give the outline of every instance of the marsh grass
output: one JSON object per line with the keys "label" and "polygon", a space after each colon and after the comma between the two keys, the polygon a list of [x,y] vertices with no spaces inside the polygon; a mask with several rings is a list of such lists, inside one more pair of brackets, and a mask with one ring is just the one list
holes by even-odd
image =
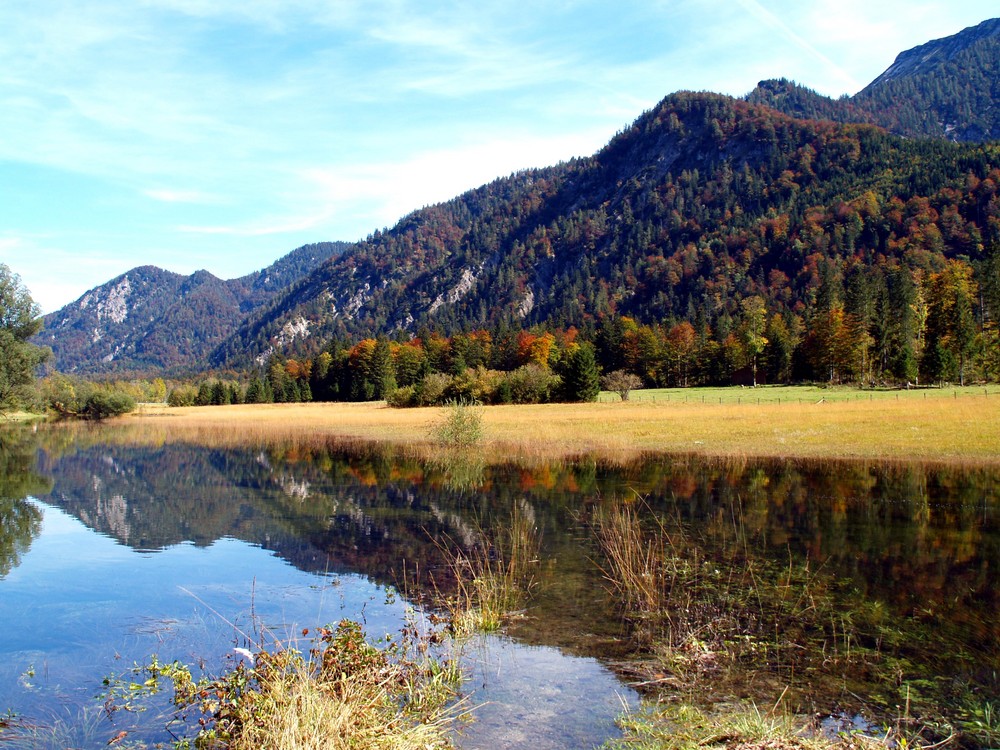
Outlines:
{"label": "marsh grass", "polygon": [[604,750],[688,750],[695,748],[738,750],[904,750],[908,748],[923,748],[929,750],[946,747],[958,747],[955,734],[942,739],[926,736],[923,730],[909,727],[900,722],[890,726],[831,731],[817,724],[814,717],[798,714],[783,704],[783,692],[770,709],[762,709],[757,703],[744,701],[707,710],[685,702],[662,703],[644,706],[642,710],[626,714],[618,720],[625,736],[604,744]]}
{"label": "marsh grass", "polygon": [[166,682],[171,690],[176,713],[172,729],[196,727],[190,736],[181,736],[179,746],[236,750],[326,750],[384,748],[415,750],[451,747],[451,732],[462,711],[462,703],[456,700],[461,673],[456,661],[438,659],[428,654],[437,635],[415,628],[405,628],[401,638],[371,643],[358,623],[344,619],[335,626],[319,629],[305,652],[286,644],[255,650],[249,663],[241,661],[218,677],[195,679],[190,668],[177,662],[161,663],[154,656],[149,663],[135,668],[131,680],[108,680],[109,698],[104,702],[109,711],[119,709],[123,695],[134,702],[140,693],[157,694]]}
{"label": "marsh grass", "polygon": [[[979,390],[902,392],[871,398],[837,399],[827,395],[787,396],[794,390],[768,389],[771,399],[744,398],[739,389],[725,389],[726,396],[680,399],[635,400],[614,403],[558,404],[481,407],[483,436],[477,446],[490,461],[551,459],[590,455],[610,461],[629,461],[644,453],[671,453],[728,458],[751,457],[861,459],[878,461],[919,460],[947,463],[994,464],[1000,462],[1000,392]],[[132,431],[129,440],[194,441],[222,447],[292,440],[374,442],[397,446],[427,459],[441,450],[442,443],[433,436],[433,426],[442,420],[441,408],[390,409],[382,403],[326,403],[322,404],[255,405],[150,409],[115,422],[120,429],[142,424],[145,438]]]}
{"label": "marsh grass", "polygon": [[485,410],[481,403],[459,400],[453,400],[446,403],[444,407],[444,413],[440,420],[434,424],[431,430],[431,434],[434,440],[447,448],[458,449],[470,449],[480,444],[484,436],[484,430],[483,421]]}
{"label": "marsh grass", "polygon": [[689,687],[711,674],[717,679],[754,673],[758,682],[794,684],[797,678],[824,673],[834,677],[847,669],[878,670],[886,667],[883,648],[887,641],[901,640],[884,610],[848,596],[819,569],[789,560],[786,566],[754,557],[745,549],[730,547],[723,553],[682,525],[659,518],[641,499],[632,498],[610,502],[594,511],[593,522],[602,557],[598,562],[625,619],[633,624],[632,634],[640,650],[649,654],[648,676],[639,678],[640,687],[664,682]]}
{"label": "marsh grass", "polygon": [[458,637],[464,637],[477,633],[486,633],[498,631],[513,617],[520,614],[536,585],[534,572],[538,563],[539,539],[532,515],[516,505],[508,523],[496,525],[490,532],[480,528],[478,532],[481,542],[470,549],[465,549],[452,544],[439,544],[451,578],[450,593],[436,589],[437,604],[444,606],[452,633]]}
{"label": "marsh grass", "polygon": [[[597,560],[632,637],[636,657],[617,668],[648,696],[668,696],[688,713],[652,712],[627,719],[633,748],[713,747],[782,748],[827,747],[808,724],[790,706],[812,707],[815,695],[840,695],[841,704],[883,723],[882,731],[849,732],[834,746],[881,747],[997,746],[1000,727],[993,705],[979,689],[952,679],[918,678],[911,662],[924,650],[946,642],[935,626],[917,618],[893,617],[885,606],[869,600],[810,561],[778,563],[750,553],[748,546],[732,545],[724,551],[677,520],[658,516],[639,496],[606,501],[593,510],[592,520],[601,557]],[[966,655],[940,653],[936,658],[953,660],[954,666],[943,669],[944,674],[958,674],[971,668]],[[750,699],[762,701],[779,692],[788,709],[761,712]],[[737,539],[743,532],[737,527],[730,534]],[[743,700],[734,710],[733,698]]]}

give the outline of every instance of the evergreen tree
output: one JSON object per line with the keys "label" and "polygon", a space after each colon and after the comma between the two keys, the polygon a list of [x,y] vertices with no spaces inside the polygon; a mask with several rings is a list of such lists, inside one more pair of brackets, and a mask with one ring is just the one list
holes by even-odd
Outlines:
{"label": "evergreen tree", "polygon": [[566,401],[581,402],[591,402],[596,400],[600,391],[600,374],[597,366],[593,347],[586,344],[573,347],[565,360],[563,376],[563,395]]}
{"label": "evergreen tree", "polygon": [[212,404],[212,386],[207,381],[203,381],[199,386],[197,395],[195,399],[195,405],[204,406]]}
{"label": "evergreen tree", "polygon": [[395,390],[396,386],[394,365],[389,340],[381,336],[377,341],[371,356],[370,375],[370,381],[373,387],[371,398],[375,400],[382,400]]}
{"label": "evergreen tree", "polygon": [[264,385],[259,376],[254,375],[251,379],[246,392],[245,402],[248,404],[255,404],[266,403]]}

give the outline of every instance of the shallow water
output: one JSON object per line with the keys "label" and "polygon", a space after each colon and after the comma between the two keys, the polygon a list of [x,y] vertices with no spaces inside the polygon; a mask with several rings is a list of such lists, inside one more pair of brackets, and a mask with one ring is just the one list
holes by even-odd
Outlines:
{"label": "shallow water", "polygon": [[[998,478],[995,470],[773,462],[722,464],[661,456],[616,468],[591,460],[531,466],[440,463],[431,465],[380,451],[353,453],[302,444],[236,450],[187,445],[108,445],[94,432],[84,444],[7,432],[0,439],[0,612],[0,711],[13,710],[32,730],[23,747],[101,747],[122,728],[134,739],[169,741],[162,717],[101,711],[101,680],[156,655],[215,670],[239,657],[232,649],[259,640],[300,638],[300,630],[348,618],[361,620],[370,636],[399,632],[410,603],[398,590],[414,595],[429,581],[447,578],[442,549],[474,549],[514,516],[530,519],[540,550],[533,597],[504,634],[466,646],[468,701],[479,708],[457,739],[461,748],[590,747],[615,735],[614,718],[638,697],[612,670],[634,650],[629,629],[606,586],[591,522],[592,510],[609,502],[632,502],[662,523],[698,539],[705,566],[723,565],[735,549],[756,559],[804,566],[884,612],[928,642],[878,648],[901,669],[900,688],[936,681],[969,684],[982,700],[997,700],[1000,629]],[[810,687],[799,674],[772,674],[775,685],[797,680],[800,690],[819,711],[836,711],[855,682]],[[861,697],[873,706],[889,705],[895,696],[875,693]]]}

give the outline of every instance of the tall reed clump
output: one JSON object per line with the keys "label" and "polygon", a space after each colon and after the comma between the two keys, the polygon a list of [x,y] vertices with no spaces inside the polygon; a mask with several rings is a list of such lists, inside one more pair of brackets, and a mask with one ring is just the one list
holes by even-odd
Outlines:
{"label": "tall reed clump", "polygon": [[457,667],[426,656],[426,644],[416,644],[406,639],[387,642],[380,647],[368,642],[359,624],[345,619],[332,628],[322,628],[306,654],[288,646],[256,652],[250,667],[244,661],[218,678],[195,680],[186,665],[153,663],[144,666],[136,685],[155,689],[160,679],[170,680],[174,691],[173,701],[180,714],[200,713],[198,733],[183,746],[235,750],[365,750],[379,748],[418,750],[453,747],[449,735],[458,710],[449,707],[456,695]]}
{"label": "tall reed clump", "polygon": [[452,400],[445,405],[443,418],[432,427],[431,433],[434,440],[446,447],[464,449],[476,446],[483,440],[484,434],[483,418],[484,414],[484,408],[480,403],[461,400]]}
{"label": "tall reed clump", "polygon": [[[692,546],[681,532],[671,533],[664,522],[650,513],[648,507],[630,500],[597,509],[593,519],[599,545],[606,561],[600,566],[626,617],[640,625],[644,640],[658,639],[672,646],[680,646],[697,635],[698,628],[690,621],[694,603],[692,585],[696,583],[700,571],[698,550]],[[642,514],[653,520],[648,528],[642,523]]]}
{"label": "tall reed clump", "polygon": [[501,524],[491,533],[480,531],[482,542],[470,550],[446,550],[449,570],[454,579],[454,593],[446,598],[450,624],[455,634],[460,636],[478,632],[493,632],[501,628],[506,621],[523,608],[535,584],[533,572],[538,562],[539,538],[531,509],[517,506],[508,522]]}

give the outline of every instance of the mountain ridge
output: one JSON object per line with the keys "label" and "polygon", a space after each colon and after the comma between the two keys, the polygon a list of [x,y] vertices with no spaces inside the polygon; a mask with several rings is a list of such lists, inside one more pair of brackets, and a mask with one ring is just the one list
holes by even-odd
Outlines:
{"label": "mountain ridge", "polygon": [[[403,217],[392,229],[373,233],[297,274],[287,274],[253,294],[265,271],[234,283],[192,278],[185,301],[142,335],[93,324],[96,307],[121,297],[122,276],[98,288],[90,318],[65,325],[59,311],[49,316],[37,342],[54,344],[62,330],[72,330],[77,345],[57,351],[57,367],[84,373],[161,367],[157,352],[172,346],[171,366],[191,369],[249,367],[263,364],[272,353],[309,357],[334,338],[411,334],[425,327],[451,332],[482,326],[593,326],[601,316],[628,314],[642,320],[689,320],[724,332],[738,314],[738,297],[761,295],[774,310],[800,317],[814,305],[827,264],[841,284],[853,264],[885,261],[927,276],[951,257],[981,258],[1000,231],[1000,209],[989,197],[998,161],[995,146],[956,145],[950,141],[984,142],[995,134],[1000,60],[1000,18],[899,54],[894,74],[881,76],[857,95],[834,100],[786,80],[765,81],[743,99],[690,91],[671,94],[616,135],[599,152],[551,167],[521,171]],[[924,94],[927,79],[937,77],[942,90],[937,99]],[[969,111],[967,121],[947,120],[947,107]],[[164,276],[162,283],[172,290],[178,281]],[[181,332],[197,331],[191,346]]]}
{"label": "mountain ridge", "polygon": [[197,366],[220,341],[230,334],[244,317],[271,301],[273,296],[347,246],[343,243],[313,243],[293,250],[264,269],[235,279],[223,280],[203,269],[186,276],[147,264],[132,269],[85,293],[78,300],[44,317],[44,328],[34,339],[36,343],[52,348],[56,366],[61,372],[81,374],[160,371]]}
{"label": "mountain ridge", "polygon": [[746,97],[748,101],[764,104],[794,116],[873,124],[907,137],[941,137],[964,142],[980,142],[1000,138],[1000,32],[1000,18],[987,20],[948,37],[931,41],[900,53],[891,66],[855,95],[832,99],[786,79],[763,80]]}

